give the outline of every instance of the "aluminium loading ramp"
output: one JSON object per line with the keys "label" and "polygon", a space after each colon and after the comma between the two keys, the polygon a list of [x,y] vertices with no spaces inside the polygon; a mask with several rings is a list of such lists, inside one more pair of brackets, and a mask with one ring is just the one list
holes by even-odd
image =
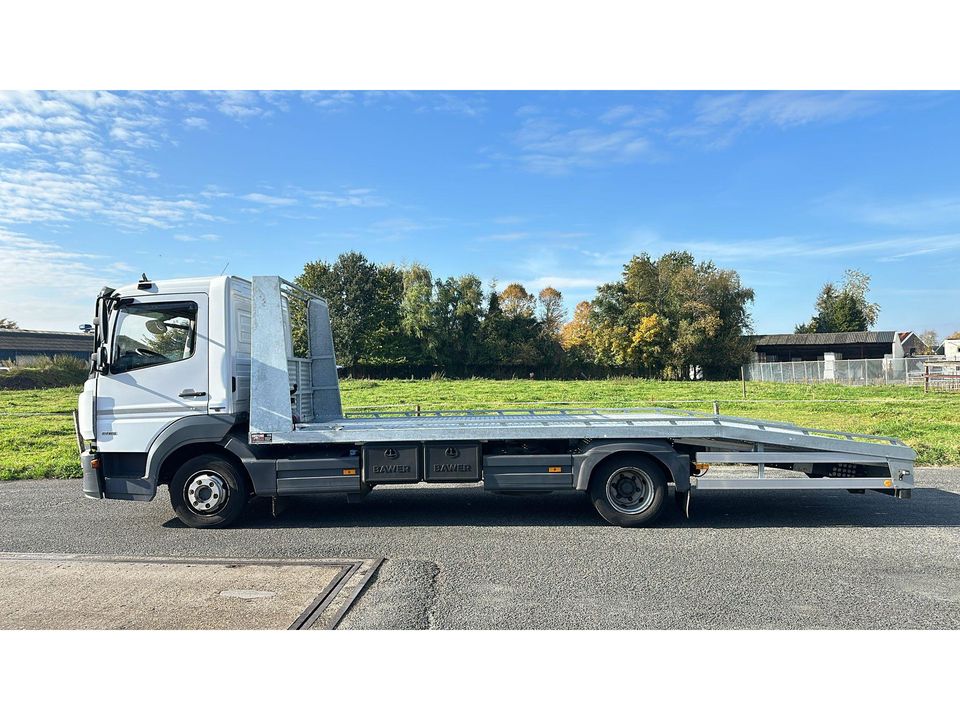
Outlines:
{"label": "aluminium loading ramp", "polygon": [[[586,440],[662,439],[697,448],[692,461],[703,463],[757,466],[755,477],[692,477],[692,484],[700,489],[792,489],[808,488],[901,489],[912,488],[915,452],[896,438],[839,433],[753,419],[655,408],[577,411],[463,411],[422,415],[399,414],[389,417],[347,417],[329,422],[296,425],[296,429],[272,438],[272,442],[341,443],[445,441],[547,440],[554,439]],[[799,478],[767,477],[764,471],[766,464],[791,465],[832,465],[840,477],[805,477]],[[878,477],[853,477],[857,465],[877,466]]]}
{"label": "aluminium loading ramp", "polygon": [[[488,410],[415,413],[373,413],[344,416],[341,407],[327,302],[277,276],[254,276],[253,285],[251,355],[250,444],[326,444],[384,442],[535,440],[600,440],[661,439],[694,448],[694,462],[757,465],[756,478],[692,478],[698,488],[839,487],[851,489],[904,489],[913,487],[914,451],[896,438],[806,428],[786,423],[662,408],[511,410]],[[289,321],[285,316],[292,298],[306,303],[311,358],[301,359],[287,357]],[[804,466],[832,465],[830,477],[765,478],[765,464]],[[312,397],[296,423],[290,395]],[[291,362],[310,364],[310,372],[291,371]],[[305,376],[314,378],[312,388],[304,388],[301,384]],[[865,478],[856,468],[873,465]]]}

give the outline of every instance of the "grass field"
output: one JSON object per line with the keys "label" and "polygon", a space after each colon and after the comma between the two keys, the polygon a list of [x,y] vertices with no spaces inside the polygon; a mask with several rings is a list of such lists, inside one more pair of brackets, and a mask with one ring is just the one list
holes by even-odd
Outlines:
{"label": "grass field", "polygon": [[[742,400],[740,382],[664,382],[627,379],[598,381],[454,380],[424,381],[396,380],[344,380],[341,385],[346,408],[373,407],[411,411],[419,404],[422,410],[520,407],[525,404],[563,402],[602,407],[645,406],[654,405],[712,412],[713,400],[719,401],[721,413],[791,422],[819,428],[897,436],[912,446],[917,452],[920,465],[960,465],[960,394],[940,393],[924,394],[921,388],[890,386],[858,388],[827,385],[816,386],[747,383],[747,401]],[[79,387],[44,390],[0,391],[0,480],[47,477],[72,477],[80,474],[70,412],[74,408]]]}

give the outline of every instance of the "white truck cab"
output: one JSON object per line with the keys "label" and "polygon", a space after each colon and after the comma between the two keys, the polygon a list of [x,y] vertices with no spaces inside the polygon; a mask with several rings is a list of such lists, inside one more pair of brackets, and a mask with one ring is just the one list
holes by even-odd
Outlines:
{"label": "white truck cab", "polygon": [[[223,527],[238,519],[251,496],[277,497],[321,493],[343,493],[358,501],[377,485],[426,482],[483,484],[484,489],[497,493],[587,491],[600,515],[613,524],[630,527],[650,524],[659,516],[670,488],[683,514],[689,514],[692,491],[738,489],[868,489],[907,498],[913,485],[914,452],[898,439],[805,428],[790,424],[658,408],[516,410],[343,414],[328,306],[324,300],[276,276],[195,278],[155,281],[145,278],[119,289],[103,288],[96,301],[95,344],[90,373],[79,399],[77,423],[85,495],[93,498],[152,500],[159,485],[167,485],[174,510],[183,522],[192,527]],[[757,466],[754,477],[703,476],[708,463]],[[291,318],[295,303],[306,334],[307,357],[295,357]],[[766,466],[794,472],[792,477],[767,477]]]}
{"label": "white truck cab", "polygon": [[95,326],[97,352],[78,404],[79,434],[85,444],[90,443],[108,466],[106,486],[101,489],[103,497],[151,500],[156,486],[142,481],[150,455],[162,434],[175,424],[197,428],[210,425],[218,430],[249,411],[250,355],[250,282],[236,277],[222,276],[209,278],[190,278],[156,282],[145,280],[113,290],[106,287],[98,299]]}

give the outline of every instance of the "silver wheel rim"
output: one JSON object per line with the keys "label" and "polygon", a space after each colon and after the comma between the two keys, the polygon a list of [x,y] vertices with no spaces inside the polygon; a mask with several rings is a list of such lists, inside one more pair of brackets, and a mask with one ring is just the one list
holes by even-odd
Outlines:
{"label": "silver wheel rim", "polygon": [[221,476],[214,472],[206,470],[192,475],[187,482],[184,492],[185,500],[194,512],[201,514],[214,514],[226,503],[228,493],[227,485]]}
{"label": "silver wheel rim", "polygon": [[620,468],[610,475],[606,482],[605,489],[606,498],[612,507],[618,512],[629,515],[634,515],[644,512],[653,504],[655,493],[655,484],[645,471],[635,467]]}

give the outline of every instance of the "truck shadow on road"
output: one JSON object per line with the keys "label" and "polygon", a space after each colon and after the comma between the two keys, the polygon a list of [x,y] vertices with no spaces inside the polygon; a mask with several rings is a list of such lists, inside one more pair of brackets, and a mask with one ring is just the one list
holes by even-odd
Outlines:
{"label": "truck shadow on road", "polygon": [[[251,528],[422,527],[467,526],[489,527],[606,526],[584,493],[561,493],[533,496],[497,496],[475,488],[453,490],[420,488],[375,490],[363,503],[350,505],[341,496],[289,498],[280,514],[274,518],[269,500],[255,500],[238,526]],[[692,517],[684,520],[671,497],[656,527],[749,528],[805,528],[960,527],[960,494],[929,488],[917,488],[911,500],[900,500],[876,493],[857,495],[841,491],[745,491],[703,492],[693,498]],[[166,527],[183,527],[176,519],[167,522]]]}

